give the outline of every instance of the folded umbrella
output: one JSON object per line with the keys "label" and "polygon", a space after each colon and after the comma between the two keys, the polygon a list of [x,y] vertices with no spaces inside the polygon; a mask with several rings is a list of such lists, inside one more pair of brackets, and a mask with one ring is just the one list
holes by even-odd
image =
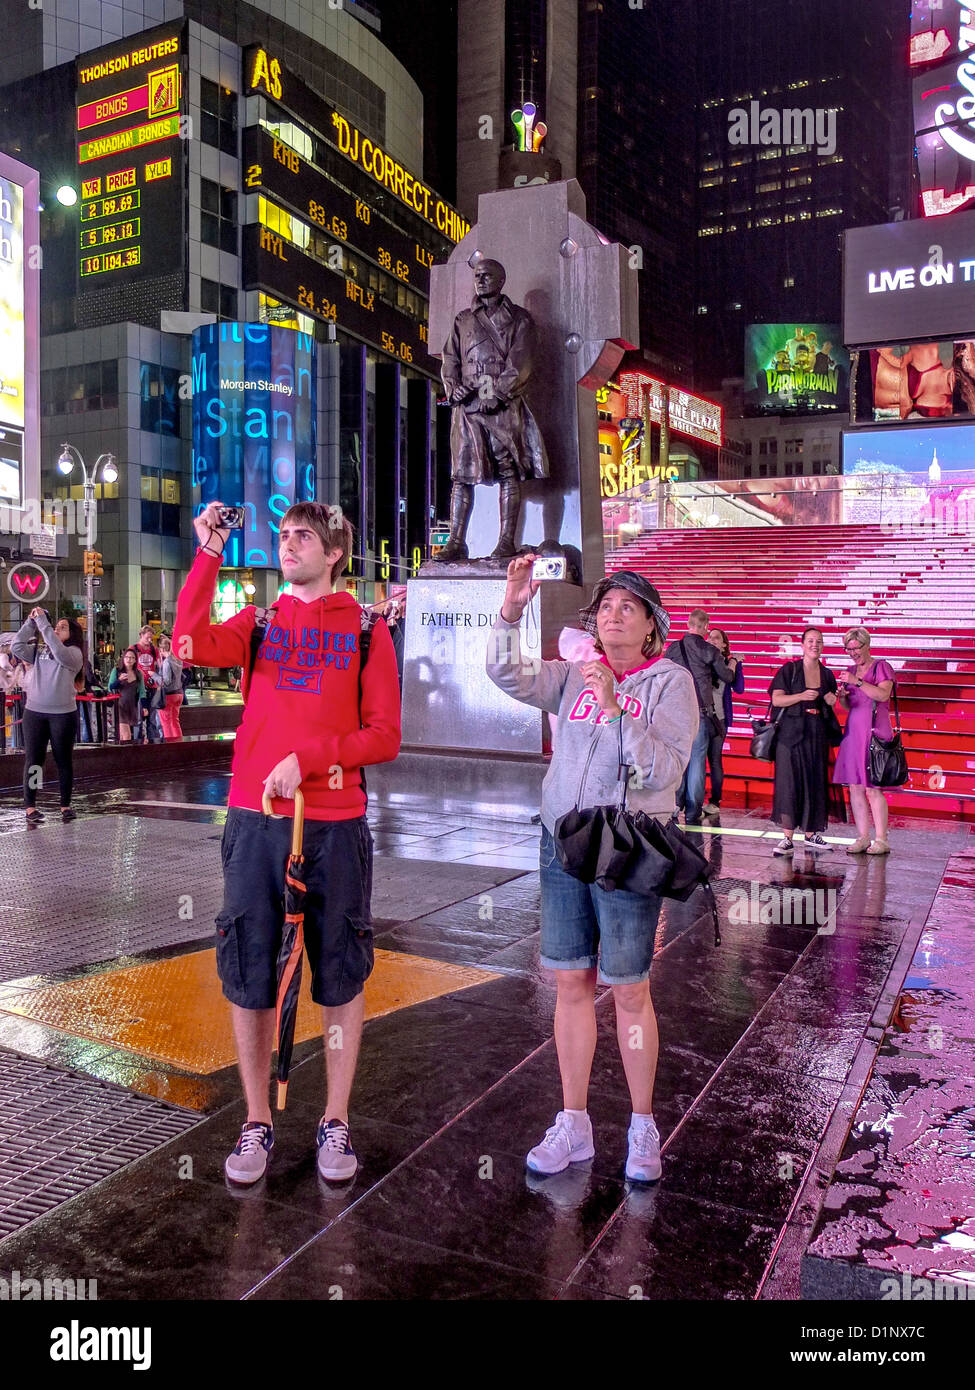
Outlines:
{"label": "folded umbrella", "polygon": [[[306,891],[304,858],[302,852],[304,809],[303,795],[298,787],[294,799],[295,806],[291,850],[285,870],[284,922],[282,939],[277,958],[276,1032],[277,1040],[277,1110],[283,1110],[286,1105],[287,1087],[294,1042],[296,1019],[302,974],[304,943],[303,927]],[[262,803],[265,814],[272,815],[270,798],[265,793]]]}

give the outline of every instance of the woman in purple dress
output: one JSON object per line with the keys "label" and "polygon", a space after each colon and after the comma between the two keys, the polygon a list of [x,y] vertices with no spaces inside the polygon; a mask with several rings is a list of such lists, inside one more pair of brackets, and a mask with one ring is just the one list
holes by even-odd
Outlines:
{"label": "woman in purple dress", "polygon": [[[869,634],[864,627],[854,627],[844,635],[844,647],[856,664],[852,669],[836,673],[840,704],[849,711],[843,739],[837,755],[833,777],[834,784],[848,786],[858,837],[849,848],[849,853],[889,854],[888,831],[888,807],[884,791],[869,782],[868,751],[872,728],[882,740],[892,738],[889,704],[894,682],[894,672],[886,661],[874,659],[871,655]],[[876,720],[874,725],[873,712],[876,701]],[[871,841],[871,828],[876,833]]]}

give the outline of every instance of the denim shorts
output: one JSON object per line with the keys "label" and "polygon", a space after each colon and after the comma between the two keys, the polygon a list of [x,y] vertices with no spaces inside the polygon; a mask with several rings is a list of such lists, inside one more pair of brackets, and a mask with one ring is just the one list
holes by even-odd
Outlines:
{"label": "denim shorts", "polygon": [[610,985],[637,983],[649,977],[661,898],[617,890],[608,892],[595,885],[587,885],[567,874],[558,861],[552,836],[543,825],[540,848],[541,918],[541,964],[551,970],[584,970],[599,967],[599,979]]}
{"label": "denim shorts", "polygon": [[[242,1008],[257,1010],[276,1006],[276,959],[282,936],[285,868],[290,849],[292,822],[245,809],[230,807],[221,844],[224,879],[224,904],[216,923],[217,968],[225,997]],[[374,953],[370,905],[372,881],[373,842],[365,817],[338,821],[306,821],[304,826],[305,894],[304,935],[313,1001],[323,1006],[340,1006],[360,994],[373,967]]]}

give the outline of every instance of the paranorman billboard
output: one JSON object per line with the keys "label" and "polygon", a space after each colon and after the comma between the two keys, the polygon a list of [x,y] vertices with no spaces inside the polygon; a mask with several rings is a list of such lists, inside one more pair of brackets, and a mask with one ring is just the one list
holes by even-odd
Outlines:
{"label": "paranorman billboard", "polygon": [[751,414],[813,413],[842,410],[847,407],[850,363],[849,354],[843,346],[839,324],[756,324],[746,327],[744,403]]}

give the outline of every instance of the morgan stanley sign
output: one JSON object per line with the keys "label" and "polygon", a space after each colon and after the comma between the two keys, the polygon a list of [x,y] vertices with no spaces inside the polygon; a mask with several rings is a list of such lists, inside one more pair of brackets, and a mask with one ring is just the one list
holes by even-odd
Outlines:
{"label": "morgan stanley sign", "polygon": [[968,339],[975,331],[975,210],[936,220],[922,219],[849,230],[844,233],[843,310],[843,336],[847,347],[856,348],[922,340]]}
{"label": "morgan stanley sign", "polygon": [[225,549],[225,565],[277,569],[277,540],[280,519],[292,503],[315,498],[317,390],[316,344],[309,335],[269,324],[221,323],[200,327],[193,334],[193,463],[194,509],[197,515],[213,500],[245,507],[244,530],[232,533]]}

